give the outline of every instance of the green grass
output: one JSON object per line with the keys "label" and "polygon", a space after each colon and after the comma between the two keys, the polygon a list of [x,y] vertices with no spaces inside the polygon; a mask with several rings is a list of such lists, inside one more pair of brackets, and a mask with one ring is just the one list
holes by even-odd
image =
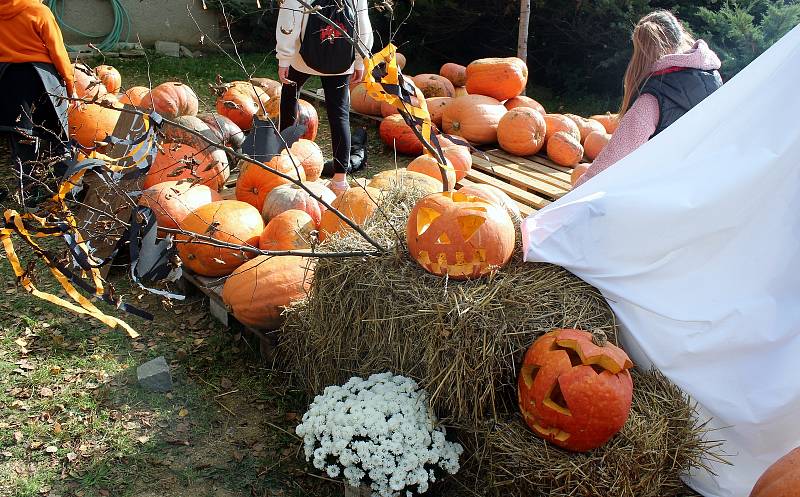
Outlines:
{"label": "green grass", "polygon": [[[243,339],[218,325],[198,297],[169,305],[129,287],[124,273],[112,273],[111,279],[127,301],[134,301],[156,315],[153,323],[122,315],[142,336],[134,341],[120,330],[111,330],[89,318],[78,317],[17,290],[5,257],[0,262],[3,298],[0,304],[0,494],[5,497],[28,497],[52,494],[67,496],[95,496],[266,495],[274,491],[281,495],[335,495],[341,488],[305,474],[309,469],[298,453],[298,441],[292,434],[296,422],[293,414],[304,409],[304,397],[292,389],[285,376],[260,364]],[[168,394],[144,392],[136,382],[136,365],[163,354],[171,365],[175,389]],[[42,277],[39,288],[59,294],[55,281]],[[120,315],[106,306],[106,312]],[[30,254],[20,250],[23,259]]]}

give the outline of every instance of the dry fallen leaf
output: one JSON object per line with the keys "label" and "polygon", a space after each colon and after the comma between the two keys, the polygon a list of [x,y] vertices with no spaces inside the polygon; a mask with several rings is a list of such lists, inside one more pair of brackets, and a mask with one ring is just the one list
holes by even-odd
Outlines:
{"label": "dry fallen leaf", "polygon": [[62,427],[60,423],[59,422],[55,422],[53,426],[53,433],[58,434],[60,434],[62,431]]}
{"label": "dry fallen leaf", "polygon": [[181,408],[178,413],[178,416],[181,417],[186,417],[189,413],[187,409],[183,408]]}
{"label": "dry fallen leaf", "polygon": [[69,462],[71,462],[75,461],[78,457],[78,455],[77,454],[73,452],[70,452],[66,454],[66,457]]}
{"label": "dry fallen leaf", "polygon": [[15,431],[13,437],[14,435],[14,438],[17,443],[21,443],[24,437],[21,431]]}
{"label": "dry fallen leaf", "polygon": [[145,436],[139,436],[141,437],[137,437],[137,441],[138,441],[142,444],[144,444],[148,442],[150,438],[151,437]]}
{"label": "dry fallen leaf", "polygon": [[39,393],[41,397],[49,398],[53,397],[53,390],[47,387],[42,387],[44,388],[41,388]]}
{"label": "dry fallen leaf", "polygon": [[52,446],[48,446],[45,448],[45,452],[50,453],[56,453],[58,449],[57,448],[57,447],[50,445]]}

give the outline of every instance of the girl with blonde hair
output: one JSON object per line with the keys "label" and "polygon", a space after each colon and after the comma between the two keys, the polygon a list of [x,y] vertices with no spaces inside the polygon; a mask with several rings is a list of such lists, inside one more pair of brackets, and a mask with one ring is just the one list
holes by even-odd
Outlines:
{"label": "girl with blonde hair", "polygon": [[646,15],[636,25],[632,36],[633,54],[624,77],[624,93],[619,115],[619,126],[606,147],[576,183],[578,186],[625,157],[669,126],[722,85],[722,81],[718,71],[721,66],[720,59],[703,40],[695,40],[673,14],[667,11],[659,10]]}

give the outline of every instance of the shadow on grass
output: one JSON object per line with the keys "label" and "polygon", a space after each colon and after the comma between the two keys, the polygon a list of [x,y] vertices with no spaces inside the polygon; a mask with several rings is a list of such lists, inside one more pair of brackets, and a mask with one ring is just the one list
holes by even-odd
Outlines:
{"label": "shadow on grass", "polygon": [[[264,496],[339,495],[342,488],[312,475],[299,450],[300,444],[292,432],[305,405],[304,396],[292,389],[288,375],[266,368],[251,350],[258,347],[222,328],[209,316],[204,303],[196,298],[169,307],[148,295],[139,299],[122,274],[111,274],[119,290],[157,316],[150,325],[133,317],[128,322],[143,335],[137,341],[85,318],[73,316],[14,289],[6,261],[0,261],[2,280],[7,282],[0,312],[0,413],[0,495],[12,497],[52,496],[140,496],[144,497],[203,496]],[[136,382],[136,365],[163,354],[171,367],[175,387],[168,393],[146,393]],[[40,286],[55,292],[51,281]]]}

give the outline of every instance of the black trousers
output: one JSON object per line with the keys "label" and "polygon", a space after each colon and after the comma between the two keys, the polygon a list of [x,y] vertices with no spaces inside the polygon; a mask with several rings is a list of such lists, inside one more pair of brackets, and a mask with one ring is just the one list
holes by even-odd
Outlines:
{"label": "black trousers", "polygon": [[[7,95],[0,100],[0,132],[8,133],[12,147],[12,158],[16,168],[25,174],[30,174],[35,164],[52,158],[65,156],[68,152],[67,140],[58,117],[42,80],[31,63],[9,64],[0,77],[0,95]],[[55,174],[63,173],[63,165],[57,163]]]}
{"label": "black trousers", "polygon": [[[334,162],[334,170],[337,174],[346,172],[350,162],[351,134],[349,118],[350,104],[349,82],[350,74],[345,75],[320,76],[325,96],[325,105],[331,132],[332,149]],[[294,67],[290,67],[287,77],[297,85],[282,85],[280,108],[280,122],[279,126],[281,131],[295,124],[298,110],[298,101],[301,88],[311,76],[307,74],[297,71]]]}

